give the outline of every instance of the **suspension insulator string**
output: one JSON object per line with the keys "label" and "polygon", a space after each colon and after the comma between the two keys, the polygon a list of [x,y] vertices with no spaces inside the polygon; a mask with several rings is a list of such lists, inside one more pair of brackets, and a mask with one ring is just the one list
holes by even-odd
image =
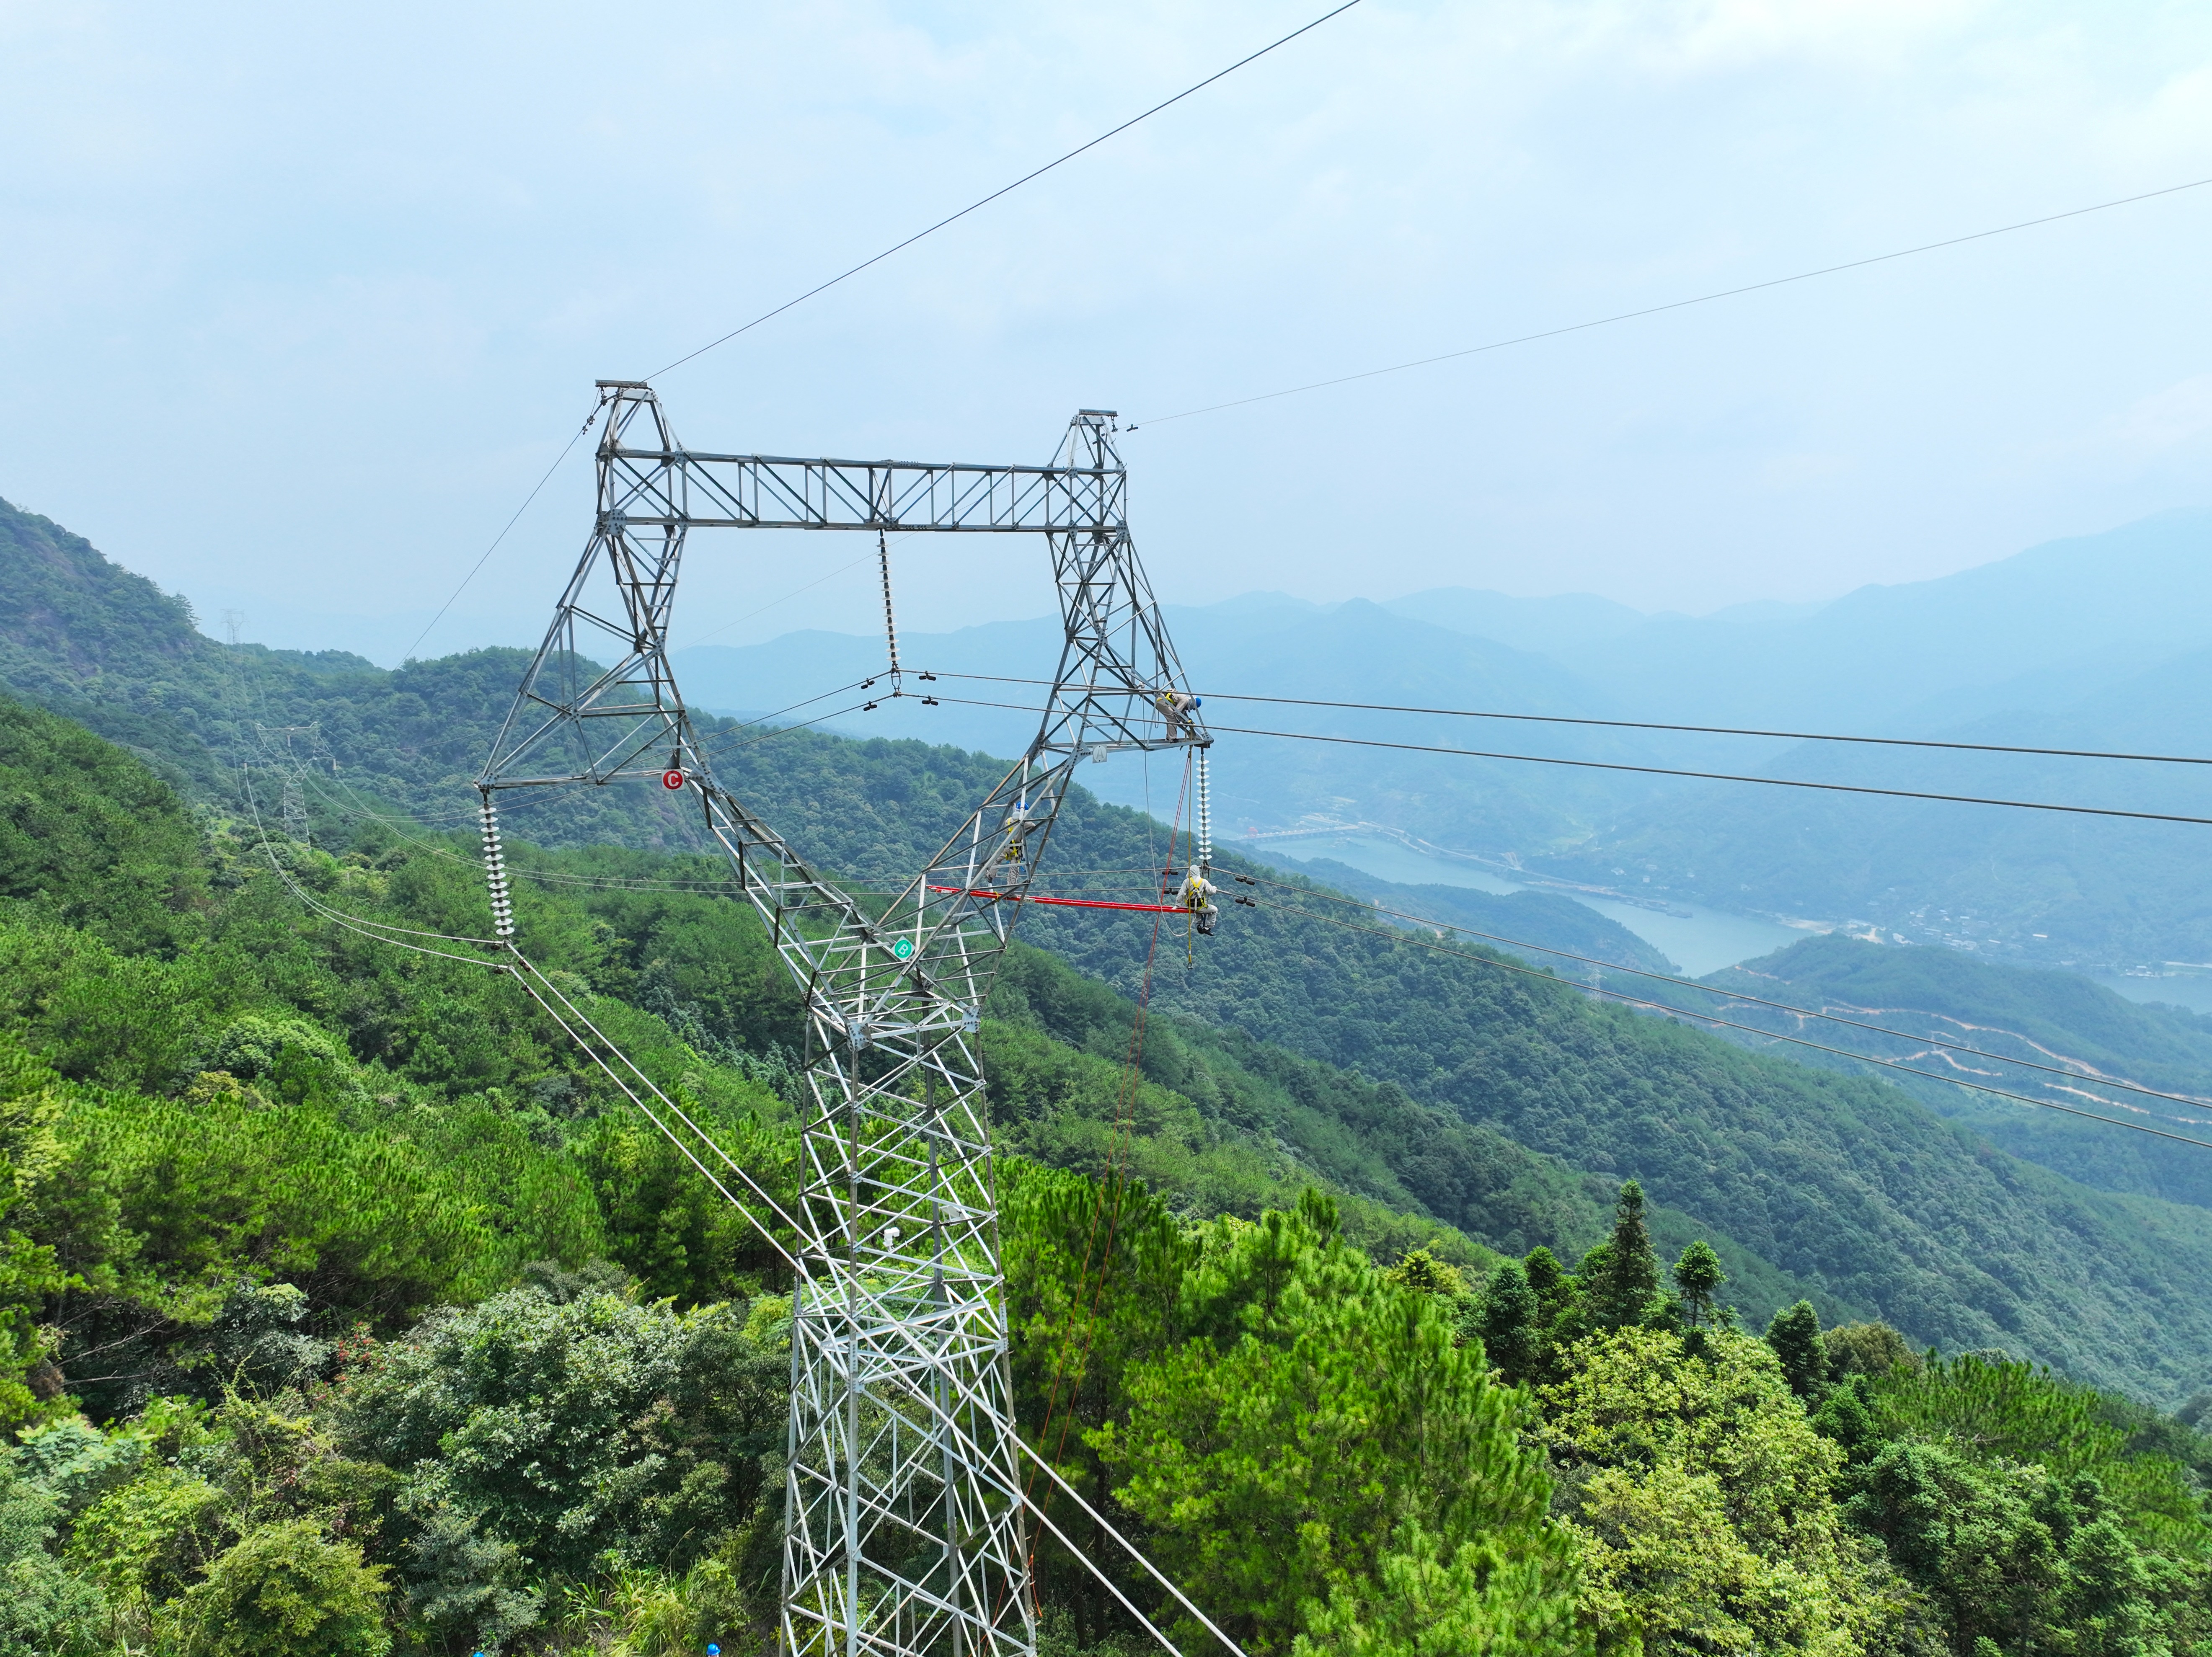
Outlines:
{"label": "suspension insulator string", "polygon": [[489,789],[483,790],[480,808],[483,859],[495,937],[502,942],[511,939],[514,931],[510,889],[505,867],[495,808]]}
{"label": "suspension insulator string", "polygon": [[1202,746],[1196,750],[1197,810],[1198,823],[1198,864],[1201,871],[1210,872],[1212,849],[1208,750]]}
{"label": "suspension insulator string", "polygon": [[879,568],[885,621],[890,674],[893,681],[892,695],[901,695],[900,683],[902,671],[897,650],[887,541],[884,531],[879,527],[878,535]]}

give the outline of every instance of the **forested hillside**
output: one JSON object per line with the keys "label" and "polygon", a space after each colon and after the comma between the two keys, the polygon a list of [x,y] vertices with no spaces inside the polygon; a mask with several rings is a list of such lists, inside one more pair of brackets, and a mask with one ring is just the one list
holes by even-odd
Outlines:
{"label": "forested hillside", "polygon": [[[1833,1021],[1821,1021],[1817,1038],[1838,1048],[1910,1063],[1919,1070],[1981,1082],[2023,1096],[2197,1138],[2212,1126],[2212,1020],[2182,1008],[2134,1003],[2073,974],[2002,965],[1942,950],[1903,949],[1830,935],[1709,976],[1711,996],[1640,982],[1637,992],[1756,1026],[1796,1034],[1811,1021],[1760,1005],[1762,999],[1837,1013],[1903,1033],[1893,1037]],[[2212,1158],[2160,1140],[1940,1081],[1915,1082],[1883,1071],[1935,1109],[2016,1155],[2096,1187],[2212,1207]],[[1814,1055],[1808,1062],[1852,1066]]]}
{"label": "forested hillside", "polygon": [[[981,1033],[1003,1177],[1012,1370],[1023,1429],[1255,1657],[1516,1657],[1701,1650],[2183,1652],[2211,1637],[2201,1399],[2174,1418],[1992,1354],[1937,1357],[1867,1314],[1887,1310],[1927,1341],[2040,1353],[2170,1401],[2200,1384],[2208,1249],[2189,1207],[2102,1197],[2008,1158],[1887,1087],[1752,1054],[1383,922],[1351,897],[1296,881],[1248,889],[1217,938],[1146,967],[1149,924],[1056,916],[1014,950]],[[143,762],[52,714],[0,702],[0,1404],[19,1443],[0,1455],[0,1653],[166,1657],[763,1649],[774,1617],[790,1303],[773,1253],[503,973],[359,936],[302,905],[466,936],[483,913],[465,781],[519,664],[492,651],[386,675],[357,662],[221,647],[79,543],[11,640],[10,683],[103,720]],[[653,799],[606,791],[514,814],[519,941],[775,1196],[791,1194],[797,1001],[755,918]],[[917,858],[994,777],[994,762],[944,749],[718,728],[726,775],[863,895]],[[1142,1636],[1071,1556],[1039,1545],[1043,1646],[1127,1657]],[[1077,794],[1050,855],[1068,871],[1149,869],[1164,853],[1159,823]],[[1121,1593],[1164,1628],[1180,1614],[1080,1526]],[[1152,1009],[1133,1077],[1131,1031],[1141,995]]]}
{"label": "forested hillside", "polygon": [[[134,759],[52,714],[0,704],[0,1412],[18,1442],[0,1455],[0,1653],[234,1657],[765,1649],[774,1619],[790,1306],[774,1254],[491,962],[393,949],[311,915],[294,886],[342,913],[465,933],[481,898],[465,843],[367,818],[321,849],[191,810]],[[1811,1304],[1781,1308],[1760,1340],[1737,1326],[1724,1259],[1692,1237],[1668,1271],[1634,1182],[1562,1261],[1540,1243],[1501,1259],[1402,1207],[1449,1185],[1480,1214],[1562,1240],[1584,1225],[1588,1187],[1553,1163],[1379,1084],[1179,1020],[1157,1024],[1120,1134],[1129,1005],[1041,951],[1022,951],[983,1030],[994,1112],[1009,1150],[1003,1204],[1016,1398],[1024,1432],[1249,1652],[1518,1657],[1674,1651],[2185,1650],[2209,1635],[2211,1442],[2185,1423],[2004,1361],[1922,1356],[1879,1323],[1824,1330]],[[684,854],[515,847],[520,943],[776,1197],[792,1197],[794,998],[751,912]],[[1142,1636],[1073,1557],[1041,1539],[1039,1612],[1046,1649],[1129,1654]],[[1187,1642],[1200,1633],[1079,1514],[1060,1513],[1130,1603]]]}
{"label": "forested hillside", "polygon": [[[1236,908],[1188,965],[1172,950],[1146,984],[1149,930],[1131,918],[1064,912],[1029,917],[1024,935],[1097,982],[1232,1041],[1247,1039],[1359,1076],[1461,1126],[1489,1129],[1484,1146],[1523,1146],[1584,1177],[1643,1179],[1667,1211],[1666,1235],[1702,1230],[1729,1258],[1748,1314],[1806,1295],[1832,1317],[1878,1316],[1948,1350],[1999,1348],[2172,1402],[2202,1385],[2212,1346],[2212,1213],[2087,1189],[2007,1156],[1893,1087],[1744,1051],[1708,1035],[1587,1000],[1565,984],[1504,972],[1479,956],[1442,955],[1389,926],[1358,927],[1317,889]],[[518,652],[483,651],[386,673],[351,664],[221,646],[191,631],[179,608],[64,532],[17,513],[11,565],[82,606],[95,639],[97,614],[168,619],[131,647],[90,652],[83,667],[27,625],[6,670],[29,689],[64,684],[150,739],[169,743],[179,778],[273,756],[271,727],[314,727],[289,750],[305,756],[306,807],[344,842],[380,798],[434,824],[468,814],[467,783],[521,668]],[[717,736],[719,774],[824,866],[862,884],[902,879],[997,779],[999,762],[953,750],[790,731],[766,739],[731,728]],[[1516,1251],[1547,1235],[1510,1208],[1490,1214],[1486,1193],[1521,1183],[1518,1171],[1469,1175],[1407,1144],[1372,1153],[1389,1178],[1344,1175],[1342,1189],[1418,1205],[1480,1241]],[[689,829],[659,801],[611,789],[569,792],[509,816],[515,833],[568,847],[609,841],[682,849]],[[1048,867],[1075,871],[1155,867],[1164,854],[1160,823],[1076,793],[1055,832]],[[229,782],[227,810],[246,810]]]}

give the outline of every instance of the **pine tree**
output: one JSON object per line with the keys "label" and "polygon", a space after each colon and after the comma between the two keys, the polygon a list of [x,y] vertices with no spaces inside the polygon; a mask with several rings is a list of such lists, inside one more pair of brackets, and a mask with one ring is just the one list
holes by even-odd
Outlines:
{"label": "pine tree", "polygon": [[1696,1240],[1686,1247],[1671,1272],[1680,1292],[1685,1320],[1692,1328],[1702,1328],[1716,1320],[1715,1294],[1727,1280],[1717,1254],[1704,1239]]}
{"label": "pine tree", "polygon": [[1583,1279],[1594,1323],[1599,1327],[1618,1328],[1643,1323],[1650,1314],[1660,1280],[1657,1259],[1644,1221],[1644,1197],[1638,1181],[1631,1181],[1622,1186],[1616,1205],[1615,1225],[1608,1241],[1585,1258]]}
{"label": "pine tree", "polygon": [[1508,1381],[1524,1384],[1535,1374],[1540,1361],[1540,1303],[1522,1264],[1509,1259],[1499,1264],[1483,1291],[1475,1324],[1492,1368]]}
{"label": "pine tree", "polygon": [[1783,1372],[1791,1388],[1802,1399],[1811,1399],[1820,1390],[1826,1372],[1826,1356],[1817,1313],[1809,1302],[1802,1300],[1774,1315],[1765,1338],[1780,1361]]}
{"label": "pine tree", "polygon": [[1548,1247],[1540,1245],[1525,1256],[1522,1269],[1535,1305],[1529,1344],[1528,1384],[1534,1385],[1559,1379],[1556,1370],[1560,1353],[1589,1332],[1581,1280],[1569,1272]]}
{"label": "pine tree", "polygon": [[1538,1322],[1548,1327],[1575,1298],[1576,1287],[1572,1278],[1549,1248],[1540,1244],[1526,1256],[1523,1264],[1525,1277],[1539,1304]]}

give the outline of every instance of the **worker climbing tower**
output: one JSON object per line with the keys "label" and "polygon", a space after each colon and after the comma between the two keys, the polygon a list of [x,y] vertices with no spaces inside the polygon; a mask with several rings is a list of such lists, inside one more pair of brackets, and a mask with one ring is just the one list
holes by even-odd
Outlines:
{"label": "worker climbing tower", "polygon": [[[1111,412],[1079,411],[1051,464],[1035,466],[858,462],[691,452],[676,441],[655,392],[641,382],[603,381],[593,531],[478,780],[489,848],[499,792],[632,781],[665,789],[725,854],[805,998],[809,1038],[797,1242],[781,1635],[786,1654],[997,1657],[1035,1651],[1036,1632],[1012,1399],[979,1020],[1016,914],[1030,891],[1077,762],[1119,750],[1204,750],[1209,740],[1129,537]],[[714,777],[711,751],[685,710],[666,656],[669,625],[690,532],[710,527],[1044,536],[1065,624],[1060,657],[1035,742],[924,869],[889,902],[861,904],[820,873]]]}

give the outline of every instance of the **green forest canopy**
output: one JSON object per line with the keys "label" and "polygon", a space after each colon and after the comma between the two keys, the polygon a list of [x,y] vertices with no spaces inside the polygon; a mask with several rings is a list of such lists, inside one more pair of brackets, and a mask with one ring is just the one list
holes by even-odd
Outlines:
{"label": "green forest canopy", "polygon": [[[1567,989],[1329,925],[1294,896],[1234,914],[1192,971],[1154,974],[1151,1004],[1225,1042],[1318,1062],[1429,1110],[1412,1139],[1370,1138],[1393,1183],[1366,1191],[1386,1204],[1412,1200],[1482,1243],[1516,1252],[1551,1234],[1524,1223],[1536,1168],[1581,1187],[1582,1241],[1594,1223],[1590,1187],[1633,1174],[1664,1195],[1670,1241],[1702,1232],[1729,1259],[1735,1290],[1754,1315],[1803,1295],[1833,1317],[1880,1316],[1949,1350],[1998,1347],[2173,1402],[2200,1385],[2212,1335],[2212,1217],[2199,1208],[2089,1190],[2004,1156],[1889,1086],[1740,1051],[1699,1032],[1594,1005]],[[241,815],[233,765],[270,756],[263,727],[313,725],[335,780],[302,776],[341,846],[380,799],[434,822],[450,821],[521,669],[517,652],[480,651],[386,673],[362,663],[218,645],[191,630],[185,610],[62,530],[9,508],[0,551],[35,596],[0,653],[0,670],[33,695],[70,697],[191,780],[211,776],[206,797]],[[737,747],[720,762],[722,777],[825,866],[866,883],[910,870],[996,779],[996,762],[915,743],[858,743],[802,731]],[[602,789],[571,791],[512,818],[517,832],[550,845],[684,848],[685,828],[658,802]],[[1144,986],[1145,933],[1127,921],[1060,913],[1025,922],[1026,938],[1133,1002]],[[1158,825],[1077,792],[1055,836],[1049,868],[1144,867],[1160,853]],[[1422,1154],[1433,1122],[1483,1130],[1476,1177]],[[1490,1195],[1502,1187],[1525,1193],[1493,1211]]]}
{"label": "green forest canopy", "polygon": [[[0,1652],[295,1653],[749,1648],[772,1615],[789,1305],[769,1251],[503,978],[465,962],[394,950],[306,913],[236,818],[202,818],[135,760],[51,714],[0,705],[0,762],[18,879],[0,909],[0,1402],[21,1435],[0,1458]],[[1020,1418],[1036,1442],[1255,1654],[1715,1650],[2180,1651],[2206,1640],[2208,1442],[2186,1424],[2008,1360],[1929,1357],[1880,1324],[1824,1331],[1811,1304],[1781,1307],[1763,1340],[1736,1326],[1723,1257],[1691,1240],[1669,1272],[1634,1182],[1594,1222],[1587,1179],[1409,1092],[1183,1017],[1154,1026],[1129,1135],[1111,1132],[1130,1004],[1050,955],[1018,954],[984,1032],[994,1110],[1006,1140],[1006,1260]],[[679,882],[714,870],[680,853],[516,848],[522,944],[774,1191],[790,1193],[795,999],[749,909]],[[290,874],[342,910],[465,931],[482,904],[479,875],[455,841],[368,818],[324,849],[282,846]],[[1072,1559],[1046,1546],[1037,1558],[1048,1642],[1123,1654],[1141,1636]],[[1421,1192],[1452,1190],[1540,1239],[1499,1253],[1442,1223]],[[1164,1625],[1176,1613],[1128,1571],[1117,1585]],[[622,875],[631,887],[532,877]],[[1086,1258],[1110,1205],[1108,1255]]]}

